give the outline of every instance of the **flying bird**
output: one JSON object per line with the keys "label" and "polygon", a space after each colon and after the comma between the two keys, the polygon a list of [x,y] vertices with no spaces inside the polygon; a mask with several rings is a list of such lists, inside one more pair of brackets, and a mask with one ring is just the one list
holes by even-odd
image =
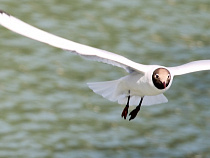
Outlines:
{"label": "flying bird", "polygon": [[0,11],[0,24],[6,28],[12,31],[27,37],[50,45],[56,47],[63,49],[82,56],[89,59],[109,64],[120,67],[124,69],[128,72],[128,75],[116,80],[110,81],[92,83],[88,83],[89,88],[93,90],[96,93],[113,102],[118,101],[119,104],[124,104],[125,106],[121,115],[125,120],[128,114],[129,106],[133,105],[137,105],[136,108],[129,113],[130,117],[129,120],[134,119],[139,111],[142,105],[150,105],[164,103],[168,102],[167,98],[163,95],[171,86],[174,76],[181,75],[198,71],[210,70],[210,60],[205,60],[193,61],[189,63],[183,65],[172,67],[167,67],[159,65],[146,65],[134,62],[124,57],[114,53],[81,44],[62,38],[39,29],[24,22],[1,10]]}

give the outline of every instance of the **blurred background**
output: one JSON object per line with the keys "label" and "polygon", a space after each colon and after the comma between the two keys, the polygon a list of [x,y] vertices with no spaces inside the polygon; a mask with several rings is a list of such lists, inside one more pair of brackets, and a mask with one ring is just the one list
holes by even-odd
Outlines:
{"label": "blurred background", "polygon": [[[210,71],[199,72],[176,77],[170,90],[165,94],[169,100],[169,103],[140,108],[142,109],[134,121],[122,120],[121,115],[124,106],[109,101],[94,93],[88,87],[85,83],[117,79],[128,74],[122,69],[104,64],[86,60],[70,53],[26,38],[0,27],[0,46],[1,50],[0,57],[0,157],[41,158],[39,157],[62,158],[134,158],[138,157],[165,158],[171,157],[204,158],[210,156]],[[91,0],[35,0],[31,1],[25,0],[1,0],[1,9],[21,19],[26,22],[44,30],[76,42],[111,51],[143,64],[158,64],[166,66],[180,65],[195,60],[210,59],[210,0],[204,0],[152,0],[134,0],[130,1],[118,0],[95,1]]]}

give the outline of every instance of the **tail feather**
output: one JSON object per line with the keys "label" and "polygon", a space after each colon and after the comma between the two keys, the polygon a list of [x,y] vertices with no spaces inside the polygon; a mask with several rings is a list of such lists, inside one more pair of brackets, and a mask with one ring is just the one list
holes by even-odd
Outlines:
{"label": "tail feather", "polygon": [[151,105],[164,103],[168,102],[168,99],[162,94],[158,94],[160,95],[152,96],[145,96],[143,100],[142,105],[146,105],[147,106]]}
{"label": "tail feather", "polygon": [[119,82],[118,80],[113,80],[115,81],[98,82],[92,83],[87,83],[90,89],[91,89],[96,93],[111,101],[117,101],[117,95],[116,97],[115,93],[117,89],[117,86]]}

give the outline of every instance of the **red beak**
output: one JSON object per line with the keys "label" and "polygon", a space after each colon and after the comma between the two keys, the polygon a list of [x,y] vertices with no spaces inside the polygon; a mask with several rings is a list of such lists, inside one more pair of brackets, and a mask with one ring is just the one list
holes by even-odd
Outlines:
{"label": "red beak", "polygon": [[166,88],[166,84],[167,83],[163,82],[164,90]]}

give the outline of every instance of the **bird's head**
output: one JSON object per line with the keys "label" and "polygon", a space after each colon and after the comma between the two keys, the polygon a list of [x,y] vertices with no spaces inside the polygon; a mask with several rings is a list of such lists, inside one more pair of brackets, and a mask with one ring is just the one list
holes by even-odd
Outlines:
{"label": "bird's head", "polygon": [[153,83],[157,89],[158,89],[162,90],[167,88],[171,80],[171,75],[169,71],[165,68],[160,68],[156,69],[153,73],[152,78]]}

